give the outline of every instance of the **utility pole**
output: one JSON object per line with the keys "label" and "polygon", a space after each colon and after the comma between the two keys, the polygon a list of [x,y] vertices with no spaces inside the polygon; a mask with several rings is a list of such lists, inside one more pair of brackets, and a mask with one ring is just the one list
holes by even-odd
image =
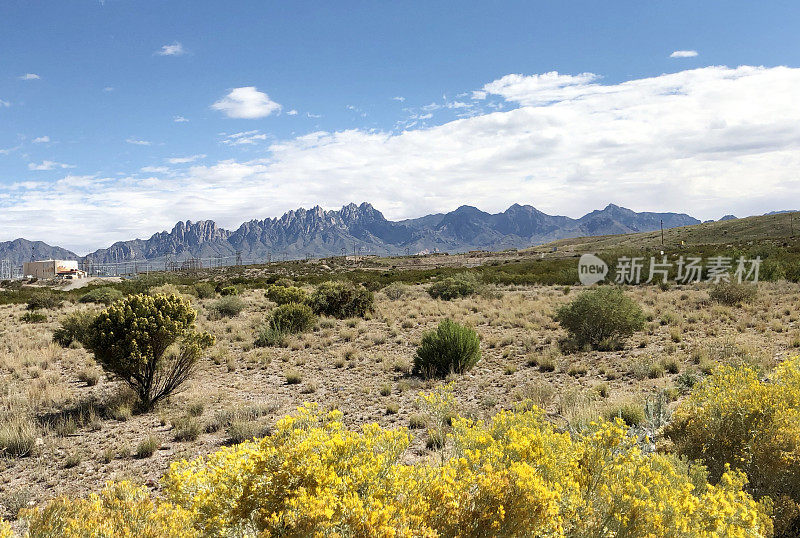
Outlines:
{"label": "utility pole", "polygon": [[661,245],[663,248],[664,244],[664,234],[663,223],[663,219],[660,220],[661,234]]}

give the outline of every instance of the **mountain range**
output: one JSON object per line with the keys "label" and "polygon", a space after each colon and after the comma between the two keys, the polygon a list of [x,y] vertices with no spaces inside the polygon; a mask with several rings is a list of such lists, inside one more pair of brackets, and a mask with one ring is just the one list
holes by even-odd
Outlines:
{"label": "mountain range", "polygon": [[367,202],[358,205],[350,203],[337,211],[319,208],[291,210],[280,217],[245,222],[235,230],[223,229],[210,220],[178,222],[171,230],[157,233],[149,238],[121,241],[82,257],[65,249],[23,239],[0,243],[0,260],[8,259],[16,266],[32,259],[77,259],[96,264],[138,261],[181,261],[190,258],[235,258],[238,252],[244,263],[288,258],[321,257],[353,253],[386,255],[523,248],[563,238],[631,233],[657,230],[662,225],[667,228],[701,223],[687,214],[638,212],[611,204],[577,219],[546,214],[529,205],[514,204],[502,213],[491,214],[466,205],[448,213],[433,214],[413,219],[391,221]]}

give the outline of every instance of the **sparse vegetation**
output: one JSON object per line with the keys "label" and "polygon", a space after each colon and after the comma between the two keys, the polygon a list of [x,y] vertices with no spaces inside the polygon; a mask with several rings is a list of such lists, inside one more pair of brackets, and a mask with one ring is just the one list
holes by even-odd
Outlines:
{"label": "sparse vegetation", "polygon": [[752,284],[729,282],[721,282],[713,287],[709,293],[711,299],[719,303],[729,306],[737,306],[743,303],[751,302],[755,299],[757,292],[756,286]]}

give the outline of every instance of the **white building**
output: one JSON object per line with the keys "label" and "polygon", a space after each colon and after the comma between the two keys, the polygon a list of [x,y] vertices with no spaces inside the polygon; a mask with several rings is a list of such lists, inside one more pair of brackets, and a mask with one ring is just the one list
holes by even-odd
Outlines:
{"label": "white building", "polygon": [[27,262],[23,264],[23,274],[27,277],[33,277],[41,279],[68,278],[66,279],[84,278],[86,273],[80,270],[77,261],[73,260],[45,260],[39,261]]}

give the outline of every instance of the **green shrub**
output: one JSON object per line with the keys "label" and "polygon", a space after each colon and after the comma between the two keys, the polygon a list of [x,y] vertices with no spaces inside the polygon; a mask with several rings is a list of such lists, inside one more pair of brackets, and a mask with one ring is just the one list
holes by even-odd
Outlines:
{"label": "green shrub", "polygon": [[584,291],[573,300],[559,309],[556,318],[564,329],[566,329],[578,347],[589,346],[595,349],[610,349],[620,347],[623,340],[644,327],[645,319],[641,308],[636,302],[625,295],[620,289],[605,286],[592,290]]}
{"label": "green shrub", "polygon": [[223,296],[234,296],[239,294],[239,290],[237,287],[233,286],[227,286],[221,288],[220,293]]}
{"label": "green shrub", "polygon": [[43,292],[38,292],[30,297],[27,302],[27,310],[50,309],[60,308],[62,304],[62,301],[51,293]]}
{"label": "green shrub", "polygon": [[65,348],[75,343],[85,344],[88,340],[90,328],[96,317],[95,314],[89,311],[76,311],[69,314],[62,319],[58,328],[53,331],[53,341]]}
{"label": "green shrub", "polygon": [[462,373],[469,370],[480,360],[481,354],[479,337],[473,329],[461,325],[449,319],[445,319],[438,325],[437,329],[423,334],[422,340],[414,359],[413,372],[428,377],[444,377],[451,373]]}
{"label": "green shrub", "polygon": [[47,321],[47,315],[34,311],[30,311],[23,314],[20,318],[21,321],[27,323],[42,323]]}
{"label": "green shrub", "polygon": [[391,300],[399,300],[408,293],[408,285],[404,284],[400,282],[393,282],[387,286],[382,289],[383,293]]}
{"label": "green shrub", "polygon": [[220,317],[236,317],[245,309],[245,303],[238,296],[224,296],[211,305],[210,309]]}
{"label": "green shrub", "polygon": [[78,301],[82,303],[97,303],[109,305],[115,301],[120,299],[124,296],[122,292],[114,288],[108,287],[100,287],[92,290],[82,296]]}
{"label": "green shrub", "polygon": [[303,304],[289,303],[277,307],[272,311],[269,326],[280,332],[292,334],[305,332],[311,329],[316,322],[316,317],[310,306]]}
{"label": "green shrub", "polygon": [[212,298],[216,296],[216,292],[215,287],[210,283],[206,282],[202,282],[194,285],[194,292],[196,296],[200,299],[205,299]]}
{"label": "green shrub", "polygon": [[720,283],[714,286],[709,293],[711,299],[722,304],[729,306],[737,306],[743,303],[748,303],[753,301],[756,297],[757,289],[755,285],[742,283],[742,284],[733,282],[729,283]]}
{"label": "green shrub", "polygon": [[480,290],[480,283],[477,277],[474,273],[464,272],[443,279],[433,283],[428,289],[428,293],[432,298],[446,300],[451,300],[455,298],[466,297],[474,294]]}
{"label": "green shrub", "polygon": [[341,281],[329,281],[321,284],[312,295],[309,302],[314,312],[319,315],[326,315],[341,319],[356,317],[365,317],[367,313],[373,311],[374,301],[374,293],[360,286],[356,286],[350,283]]}
{"label": "green shrub", "polygon": [[[195,331],[196,312],[187,301],[175,295],[131,295],[111,305],[95,319],[89,328],[86,347],[94,353],[95,358],[104,369],[129,385],[137,395],[144,409],[150,409],[159,401],[167,397],[191,376],[203,350],[213,344],[214,338],[207,333],[199,333]],[[177,349],[168,351],[176,343]]]}
{"label": "green shrub", "polygon": [[302,288],[291,286],[287,286],[271,285],[266,291],[266,296],[272,301],[280,305],[291,303],[296,303],[300,304],[308,302],[308,293]]}
{"label": "green shrub", "polygon": [[254,346],[259,347],[270,347],[275,346],[282,347],[286,346],[287,337],[286,333],[271,326],[269,326],[261,331],[254,342]]}

